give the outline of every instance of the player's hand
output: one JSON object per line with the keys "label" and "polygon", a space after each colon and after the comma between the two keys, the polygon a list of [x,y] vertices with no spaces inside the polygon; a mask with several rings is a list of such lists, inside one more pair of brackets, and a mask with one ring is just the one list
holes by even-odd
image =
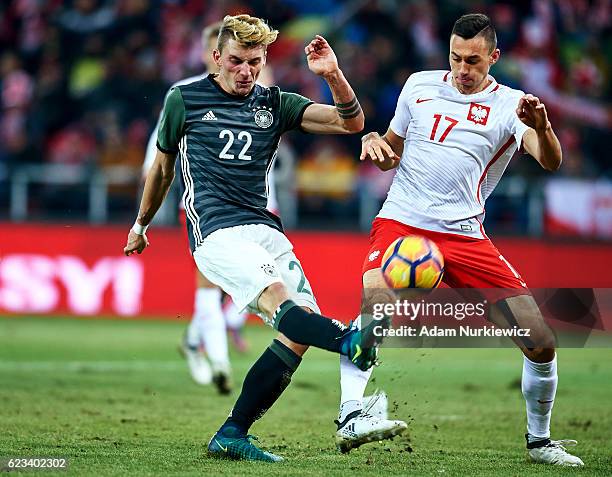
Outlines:
{"label": "player's hand", "polygon": [[389,160],[396,161],[400,159],[395,153],[389,144],[376,132],[371,132],[362,137],[362,145],[360,157],[360,161],[370,158],[374,162],[387,163]]}
{"label": "player's hand", "polygon": [[127,240],[127,244],[124,248],[124,252],[126,256],[129,256],[136,252],[140,255],[148,245],[149,247],[149,242],[145,234],[141,235],[137,234],[132,230],[130,230]]}
{"label": "player's hand", "polygon": [[526,125],[538,131],[545,130],[550,127],[550,123],[548,120],[546,109],[544,104],[540,102],[539,98],[530,94],[525,94],[520,100],[516,112],[520,120]]}
{"label": "player's hand", "polygon": [[317,75],[324,76],[335,72],[339,69],[337,59],[335,54],[328,42],[321,35],[316,35],[314,39],[305,47],[305,51],[307,58],[309,69]]}

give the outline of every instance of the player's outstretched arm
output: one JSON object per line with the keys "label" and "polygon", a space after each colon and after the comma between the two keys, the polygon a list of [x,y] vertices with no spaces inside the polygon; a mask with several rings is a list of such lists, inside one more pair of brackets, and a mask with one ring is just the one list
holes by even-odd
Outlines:
{"label": "player's outstretched arm", "polygon": [[136,252],[140,254],[149,244],[148,240],[145,233],[146,228],[152,220],[155,214],[160,207],[169,190],[175,175],[174,170],[175,158],[175,154],[167,154],[158,150],[156,156],[155,160],[147,176],[142,197],[138,216],[135,225],[129,232],[126,246],[123,252],[128,256]]}
{"label": "player's outstretched arm", "polygon": [[555,171],[559,169],[562,161],[562,152],[560,143],[553,130],[550,122],[548,119],[545,105],[536,97],[530,94],[523,96],[520,100],[516,111],[519,118],[523,123],[531,128],[523,134],[523,145],[526,151],[536,159],[544,169],[551,171]]}
{"label": "player's outstretched arm", "polygon": [[318,34],[305,48],[309,69],[314,73],[324,78],[332,93],[335,106],[319,104],[313,104],[307,107],[302,118],[301,128],[307,132],[327,134],[343,134],[361,132],[364,126],[364,114],[353,90],[340,69],[334,52],[326,40]]}
{"label": "player's outstretched arm", "polygon": [[362,161],[368,158],[380,169],[384,171],[392,169],[398,166],[403,152],[404,143],[404,139],[396,134],[389,128],[382,138],[377,132],[371,132],[362,137],[362,146],[360,160]]}

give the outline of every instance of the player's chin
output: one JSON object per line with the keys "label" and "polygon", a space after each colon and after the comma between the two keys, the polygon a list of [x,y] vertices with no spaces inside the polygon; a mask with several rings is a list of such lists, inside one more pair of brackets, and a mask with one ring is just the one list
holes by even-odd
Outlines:
{"label": "player's chin", "polygon": [[236,82],[235,88],[239,95],[240,94],[248,94],[253,86],[253,82],[249,81],[250,82]]}
{"label": "player's chin", "polygon": [[459,85],[464,88],[468,89],[469,88],[473,88],[475,85],[475,80],[472,78],[465,78],[455,77],[455,81],[457,85]]}
{"label": "player's chin", "polygon": [[474,91],[474,82],[472,81],[461,81],[463,82],[458,82],[458,86],[466,92],[471,92],[473,89]]}

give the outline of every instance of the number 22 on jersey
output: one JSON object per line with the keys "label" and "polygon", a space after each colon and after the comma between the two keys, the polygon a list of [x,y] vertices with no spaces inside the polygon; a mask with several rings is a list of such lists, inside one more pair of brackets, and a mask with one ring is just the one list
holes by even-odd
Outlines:
{"label": "number 22 on jersey", "polygon": [[[219,159],[234,159],[234,154],[230,154],[229,151],[232,146],[234,142],[235,136],[231,130],[225,129],[219,133],[219,138],[223,139],[224,137],[228,137],[228,141],[223,148],[219,155]],[[241,131],[238,135],[238,140],[245,142],[237,158],[240,160],[251,161],[251,156],[247,154],[252,142],[252,138],[251,134],[247,131]]]}

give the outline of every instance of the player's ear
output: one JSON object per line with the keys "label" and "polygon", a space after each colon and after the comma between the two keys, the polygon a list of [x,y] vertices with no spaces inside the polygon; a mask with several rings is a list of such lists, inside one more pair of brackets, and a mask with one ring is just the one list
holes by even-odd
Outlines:
{"label": "player's ear", "polygon": [[499,59],[501,54],[500,50],[497,47],[496,50],[495,48],[491,54],[490,53],[489,60],[490,66],[494,65]]}
{"label": "player's ear", "polygon": [[215,63],[219,67],[221,67],[221,53],[218,49],[214,49],[212,53],[213,59]]}

